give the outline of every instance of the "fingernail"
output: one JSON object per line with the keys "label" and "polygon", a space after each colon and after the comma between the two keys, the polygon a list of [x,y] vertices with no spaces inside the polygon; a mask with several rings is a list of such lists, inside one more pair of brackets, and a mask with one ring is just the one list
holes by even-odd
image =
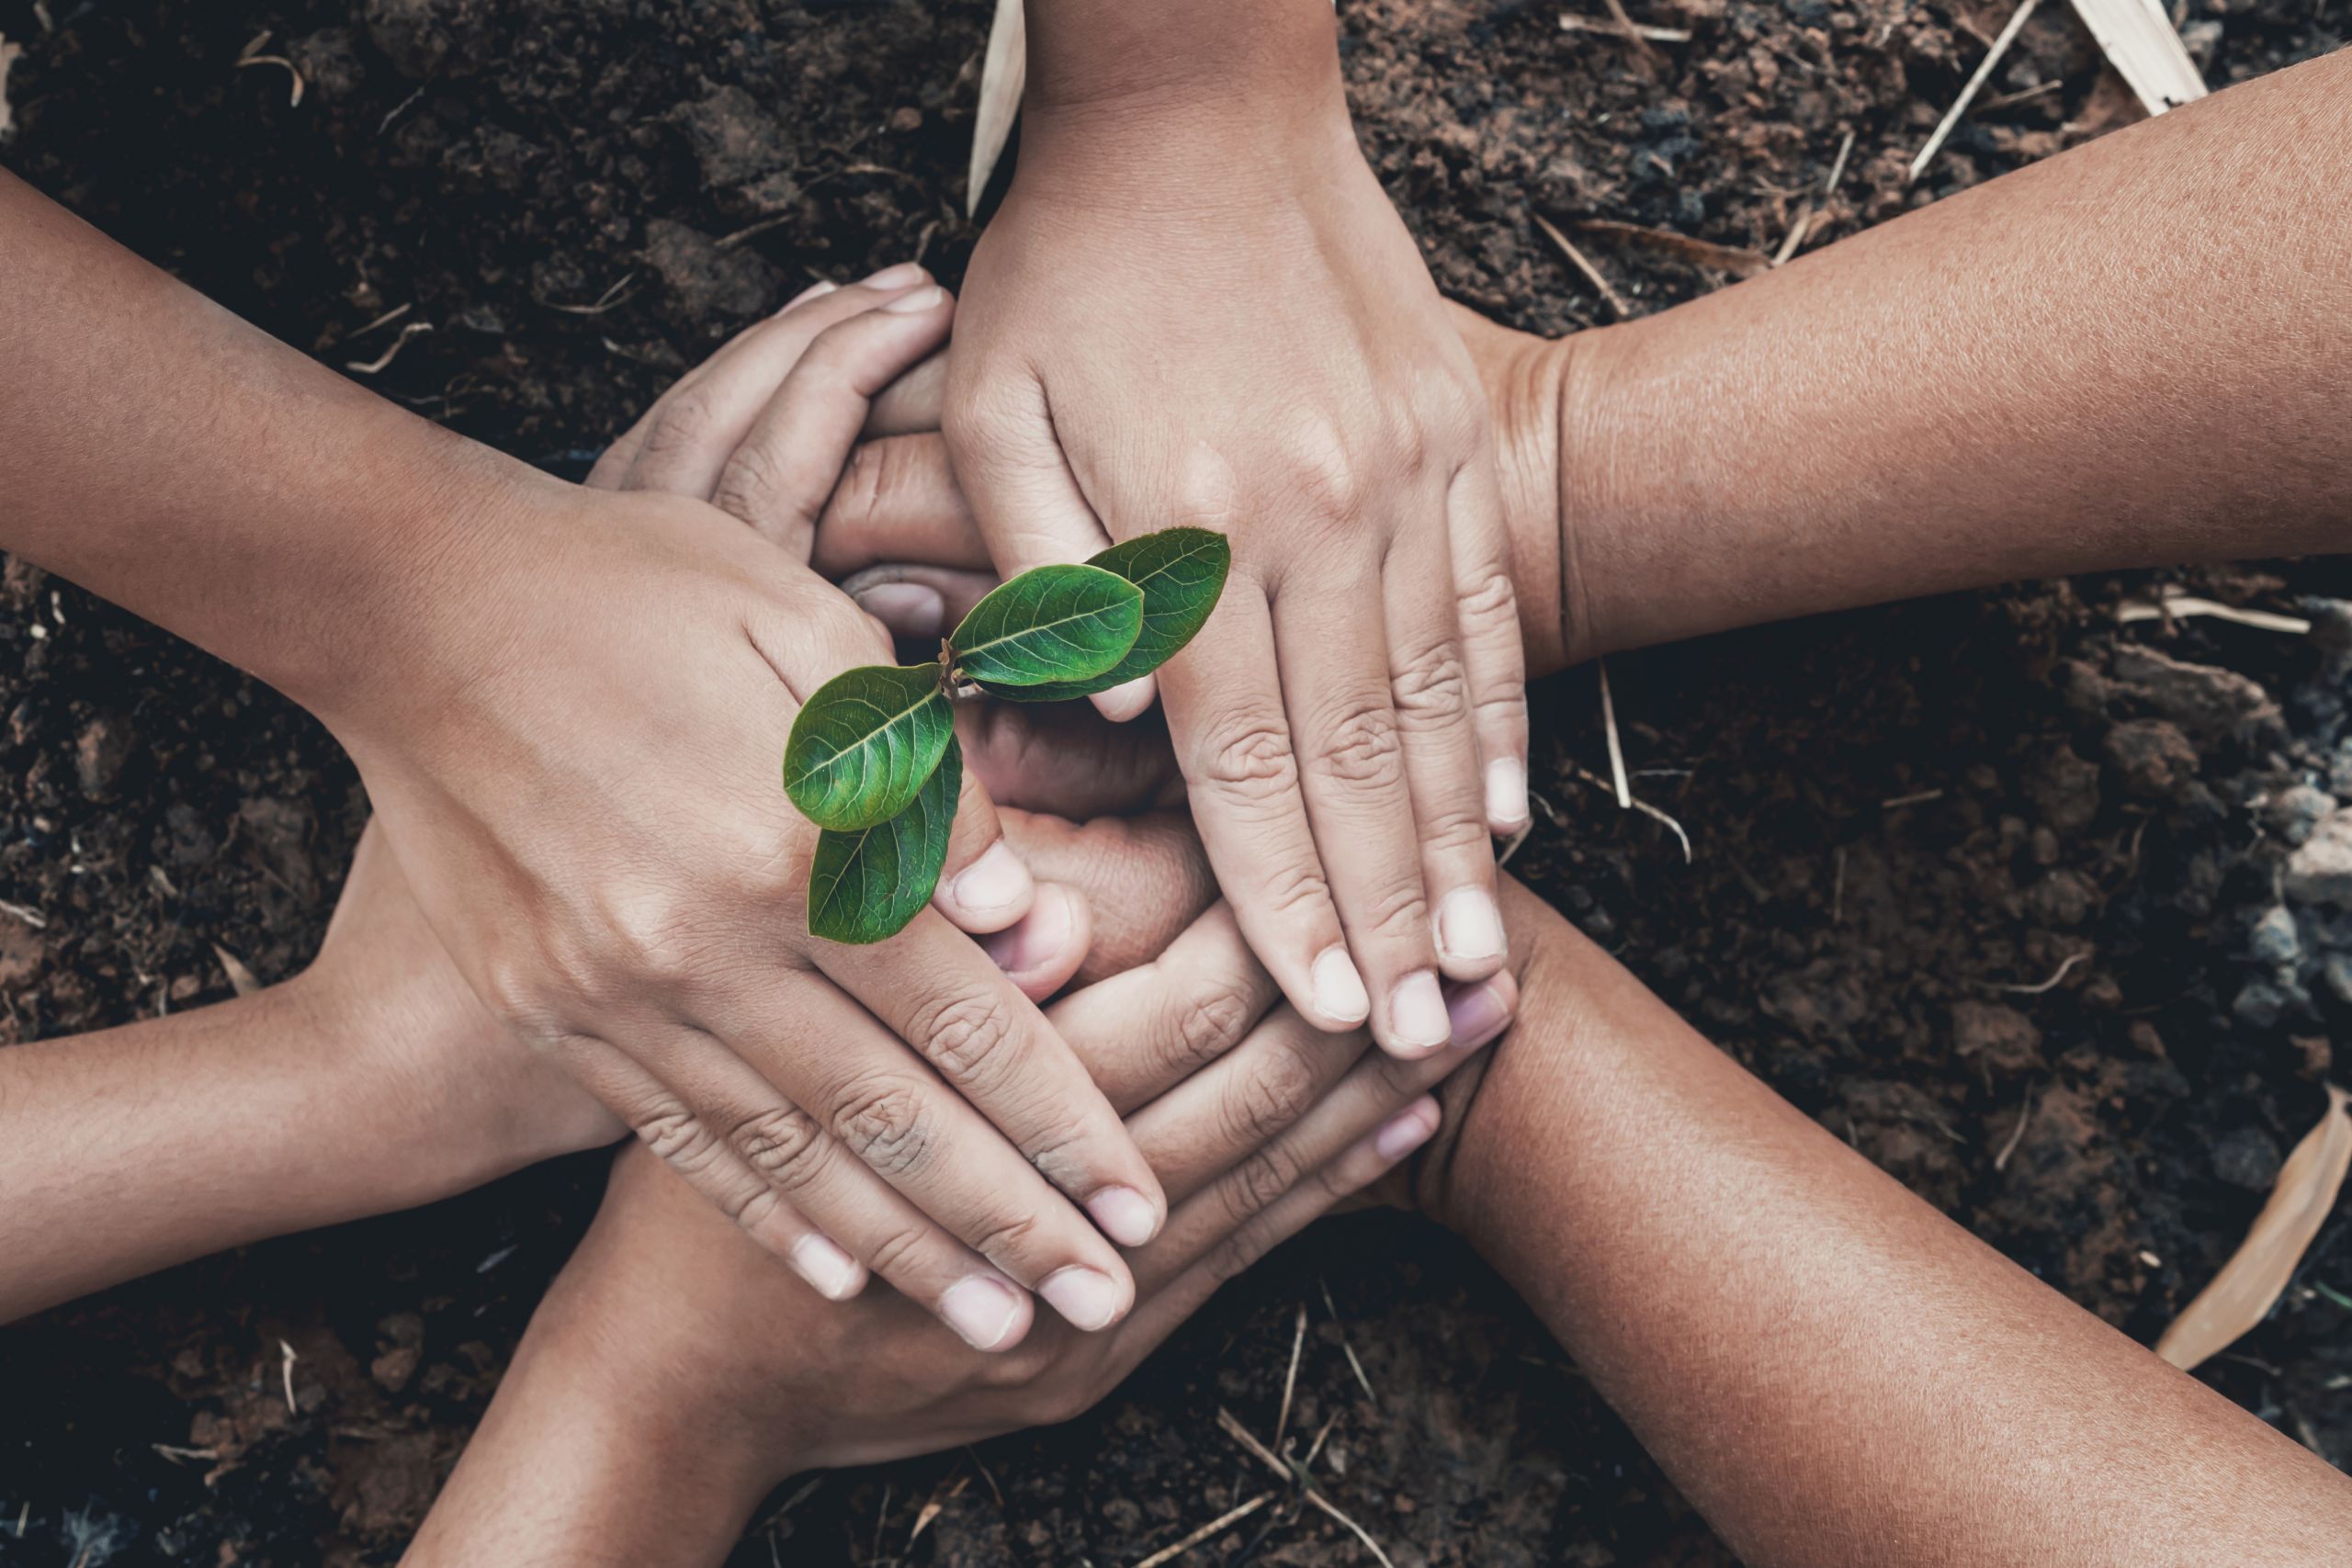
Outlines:
{"label": "fingernail", "polygon": [[1140,1247],[1150,1241],[1159,1229],[1159,1216],[1154,1207],[1142,1194],[1128,1187],[1112,1186],[1099,1190],[1085,1201],[1088,1210],[1105,1235],[1123,1247]]}
{"label": "fingernail", "polygon": [[797,1271],[823,1296],[833,1301],[844,1301],[855,1293],[859,1279],[859,1268],[854,1259],[827,1236],[812,1235],[795,1243],[790,1258]]}
{"label": "fingernail", "polygon": [[899,296],[880,307],[883,311],[897,313],[915,313],[933,310],[945,302],[948,297],[944,289],[935,285]]}
{"label": "fingernail", "polygon": [[881,622],[897,637],[910,639],[935,637],[943,633],[946,607],[942,594],[931,587],[912,582],[886,582],[861,589],[854,596],[858,604]]}
{"label": "fingernail", "polygon": [[886,289],[905,287],[921,281],[927,276],[924,269],[919,263],[910,261],[892,265],[880,270],[863,280],[860,287],[875,289]]}
{"label": "fingernail", "polygon": [[1443,1045],[1451,1038],[1451,1025],[1441,984],[1433,970],[1419,970],[1408,976],[1391,992],[1389,1031],[1395,1044],[1413,1050],[1429,1050]]}
{"label": "fingernail", "polygon": [[836,290],[839,286],[829,280],[821,280],[816,284],[795,296],[780,308],[776,314],[781,315],[804,303]]}
{"label": "fingernail", "polygon": [[1012,908],[1032,895],[1034,885],[1028,869],[1001,840],[951,882],[948,896],[961,911],[978,917]]}
{"label": "fingernail", "polygon": [[1457,1048],[1467,1049],[1483,1045],[1500,1032],[1510,1021],[1510,1012],[1492,983],[1483,982],[1456,991],[1446,1006],[1453,1042]]}
{"label": "fingernail", "polygon": [[1155,685],[1152,676],[1146,675],[1106,690],[1096,696],[1097,710],[1114,722],[1122,722],[1138,716],[1150,706],[1155,695]]}
{"label": "fingernail", "polygon": [[1011,1285],[989,1276],[973,1276],[950,1286],[940,1300],[941,1317],[976,1349],[989,1350],[998,1348],[1008,1337],[1020,1312],[1020,1300]]}
{"label": "fingernail", "polygon": [[1343,946],[1335,943],[1317,957],[1311,965],[1310,976],[1315,1006],[1328,1022],[1350,1027],[1362,1022],[1369,1014],[1369,997],[1360,975]]}
{"label": "fingernail", "polygon": [[1392,1117],[1376,1131],[1374,1136],[1374,1148],[1382,1158],[1391,1163],[1399,1162],[1428,1141],[1436,1129],[1424,1106],[1416,1105]]}
{"label": "fingernail", "polygon": [[1505,951],[1505,937],[1494,898],[1483,888],[1464,886],[1446,896],[1440,905],[1437,935],[1442,953],[1456,960],[1481,960],[1498,956]]}
{"label": "fingernail", "polygon": [[1515,757],[1498,759],[1488,763],[1486,773],[1487,810],[1490,826],[1513,829],[1530,820],[1527,776],[1524,761]]}
{"label": "fingernail", "polygon": [[1037,886],[1035,903],[1027,914],[1006,930],[982,937],[981,945],[997,966],[1009,975],[1025,975],[1048,968],[1063,957],[1069,944],[1074,924],[1069,894],[1064,888],[1049,884]]}
{"label": "fingernail", "polygon": [[1037,1287],[1038,1292],[1073,1326],[1085,1331],[1098,1330],[1111,1325],[1123,1306],[1124,1292],[1111,1278],[1091,1268],[1068,1267],[1048,1277]]}

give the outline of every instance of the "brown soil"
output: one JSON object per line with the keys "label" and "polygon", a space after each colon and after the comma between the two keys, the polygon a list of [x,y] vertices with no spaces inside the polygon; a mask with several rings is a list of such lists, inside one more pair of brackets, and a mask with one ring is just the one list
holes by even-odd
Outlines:
{"label": "brown soil", "polygon": [[[2097,580],[1966,595],[1721,638],[1611,664],[1638,789],[1690,826],[1698,861],[1572,776],[1599,754],[1590,672],[1542,689],[1539,780],[1557,811],[1517,868],[1727,1048],[1902,1179],[2103,1317],[2148,1339],[2233,1247],[2290,1143],[2317,1117],[2332,1033],[2352,1018],[2352,919],[2278,901],[2276,865],[2314,796],[2263,805],[2294,783],[2352,796],[2344,686],[2352,573],[2308,563],[2208,581],[2207,590],[2317,615],[2307,640],[2208,623],[2118,632],[2096,611],[2132,585]],[[397,329],[361,330],[396,306],[433,324],[368,384],[472,435],[572,473],[680,368],[802,282],[919,254],[954,281],[976,235],[960,198],[986,6],[402,0],[217,8],[158,0],[0,4],[0,35],[24,41],[6,164],[151,258],[331,365],[376,359]],[[1418,1220],[1373,1214],[1323,1226],[1221,1297],[1111,1401],[1072,1427],[786,1491],[740,1551],[741,1562],[1128,1562],[1218,1513],[1261,1483],[1214,1425],[1220,1404],[1270,1426],[1297,1303],[1313,1309],[1295,1422],[1322,1426],[1335,1490],[1400,1564],[1723,1563],[1730,1558],[1526,1313],[1464,1249]],[[104,1294],[12,1331],[0,1438],[0,1563],[391,1562],[488,1398],[531,1306],[593,1210],[598,1167],[562,1161],[433,1210],[254,1247]],[[1371,0],[1343,6],[1349,74],[1366,143],[1447,290],[1521,326],[1555,333],[1593,321],[1598,306],[1527,221],[1602,217],[1772,251],[1850,130],[1856,140],[1823,240],[2061,149],[2136,115],[2065,7],[2041,9],[1987,95],[2034,93],[1964,123],[1917,192],[1900,171],[2007,13],[2003,6],[1659,0],[1636,13],[1697,35],[1652,57],[1557,28],[1555,6]],[[225,996],[215,942],[275,980],[312,952],[366,806],[350,766],[319,728],[268,691],[64,584],[12,562],[0,587],[0,896],[47,923],[0,914],[0,1039],[60,1035]],[[2333,1460],[2352,1460],[2351,1239],[2332,1224],[2274,1317],[2204,1376]],[[2217,86],[2334,46],[2346,18],[2335,0],[2188,0],[2188,34]],[[1334,1524],[1285,1512],[1239,1526],[1193,1561],[1312,1565],[1365,1560]],[[1594,256],[1642,310],[1720,282],[1644,244],[1595,239]],[[262,28],[307,78],[298,108],[282,69],[234,65]],[[298,1351],[294,1415],[279,1386],[280,1339]]]}

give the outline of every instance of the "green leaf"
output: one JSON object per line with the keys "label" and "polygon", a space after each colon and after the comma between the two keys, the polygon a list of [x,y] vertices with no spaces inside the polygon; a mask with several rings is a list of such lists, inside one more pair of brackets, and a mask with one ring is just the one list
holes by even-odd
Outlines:
{"label": "green leaf", "polygon": [[903,812],[931,775],[953,736],[952,706],[939,689],[939,670],[934,664],[911,667],[863,667],[848,671],[820,687],[794,720],[784,760],[784,785],[797,807],[821,828],[847,831],[871,827]]}
{"label": "green leaf", "polygon": [[1090,678],[1001,689],[992,682],[980,682],[994,694],[1012,701],[1058,701],[1095,694],[1150,672],[1184,647],[1205,622],[1219,599],[1229,570],[1232,552],[1226,536],[1210,530],[1182,527],[1140,536],[1096,555],[1088,564],[1116,573],[1137,586],[1144,597],[1143,621],[1135,643],[1116,665]]}
{"label": "green leaf", "polygon": [[1083,680],[1115,666],[1136,641],[1143,619],[1143,594],[1135,585],[1114,572],[1088,565],[1053,565],[1027,571],[996,588],[977,604],[950,638],[956,666],[969,679],[996,686],[1027,687],[1048,682]]}
{"label": "green leaf", "polygon": [[963,771],[960,750],[951,737],[940,761],[906,809],[890,819],[854,832],[820,831],[808,885],[808,929],[815,936],[844,943],[864,944],[883,941],[904,929],[930,901],[944,865]]}

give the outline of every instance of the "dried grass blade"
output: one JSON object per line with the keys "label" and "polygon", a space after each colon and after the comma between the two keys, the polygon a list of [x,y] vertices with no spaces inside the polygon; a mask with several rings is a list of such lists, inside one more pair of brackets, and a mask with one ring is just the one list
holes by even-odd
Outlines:
{"label": "dried grass blade", "polygon": [[975,216],[994,168],[1009,140],[1025,86],[1025,15],[1023,0],[999,0],[984,59],[967,182],[967,216]]}
{"label": "dried grass blade", "polygon": [[[1958,96],[1906,172],[1905,184],[1914,183],[1945,141],[2035,9],[2039,0],[2022,0]],[[2140,0],[2125,0],[2129,4],[2138,4]]]}
{"label": "dried grass blade", "polygon": [[1534,223],[1555,243],[1563,254],[1596,290],[1618,319],[1629,319],[1632,313],[1629,306],[1594,265],[1567,238],[1559,229],[1540,215],[1532,215]]}
{"label": "dried grass blade", "polygon": [[2074,6],[2105,55],[2152,116],[2205,96],[2209,90],[2174,25],[2157,0],[2073,0]]}
{"label": "dried grass blade", "polygon": [[2299,1264],[2333,1210],[2352,1161],[2352,1122],[2344,1111],[2352,1096],[2331,1083],[2326,1113],[2320,1123],[2298,1144],[2283,1166],[2272,1193],[2234,1255],[2164,1333],[2154,1348],[2160,1357],[2186,1371],[2222,1350],[2260,1322],[2286,1288]]}
{"label": "dried grass blade", "polygon": [[1235,1523],[1253,1513],[1273,1499],[1274,1494],[1265,1493],[1247,1501],[1167,1547],[1135,1564],[1135,1568],[1158,1568],[1212,1539]]}

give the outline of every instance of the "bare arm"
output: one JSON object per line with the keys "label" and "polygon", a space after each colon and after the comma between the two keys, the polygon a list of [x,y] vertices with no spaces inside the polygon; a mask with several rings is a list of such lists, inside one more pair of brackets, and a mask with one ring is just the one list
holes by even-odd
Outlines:
{"label": "bare arm", "polygon": [[[1771,273],[1645,320],[1543,345],[1457,311],[1496,403],[1532,667],[1755,623],[2007,580],[2147,565],[2341,550],[2352,542],[2352,54],[2337,53],[2246,84],[1897,219]],[[1559,647],[1559,539],[1566,539],[1570,648]]]}
{"label": "bare arm", "polygon": [[1553,911],[1513,884],[1513,942],[1529,945],[1520,1021],[1478,1068],[1448,1088],[1448,1128],[1423,1176],[1423,1196],[1519,1289],[1719,1533],[1758,1568],[2001,1564],[2335,1563],[2352,1528],[2352,1480],[2057,1294],[1945,1219],[1720,1053]]}

